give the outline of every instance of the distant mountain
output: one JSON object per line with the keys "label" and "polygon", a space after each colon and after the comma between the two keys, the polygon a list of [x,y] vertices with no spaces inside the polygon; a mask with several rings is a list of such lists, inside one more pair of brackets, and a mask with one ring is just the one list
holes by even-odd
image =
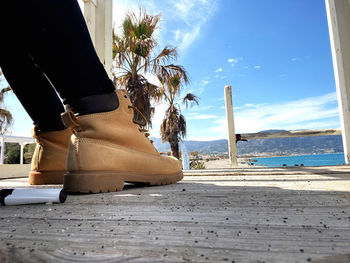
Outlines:
{"label": "distant mountain", "polygon": [[[266,139],[256,140],[245,142],[240,141],[237,145],[237,150],[239,155],[279,155],[302,154],[327,153],[343,152],[342,139],[341,135],[337,135],[335,136],[315,136],[311,137],[289,138]],[[203,154],[227,154],[228,150],[228,144],[226,139],[221,140],[205,141],[184,141],[188,152],[196,151]],[[151,138],[154,140],[154,144],[158,151],[165,152],[171,151],[168,143],[162,144],[160,138]],[[270,130],[261,132],[273,132],[282,131],[284,130]]]}
{"label": "distant mountain", "polygon": [[283,130],[279,129],[273,129],[269,130],[264,130],[257,133],[261,133],[272,132],[270,133],[275,132],[285,132],[286,130],[281,129]]}

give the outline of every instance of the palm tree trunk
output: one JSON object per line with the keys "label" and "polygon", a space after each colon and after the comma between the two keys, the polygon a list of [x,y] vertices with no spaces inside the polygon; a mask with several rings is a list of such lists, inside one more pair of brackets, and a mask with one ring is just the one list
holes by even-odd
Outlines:
{"label": "palm tree trunk", "polygon": [[169,145],[171,146],[171,149],[172,155],[178,159],[179,159],[179,143],[177,143]]}

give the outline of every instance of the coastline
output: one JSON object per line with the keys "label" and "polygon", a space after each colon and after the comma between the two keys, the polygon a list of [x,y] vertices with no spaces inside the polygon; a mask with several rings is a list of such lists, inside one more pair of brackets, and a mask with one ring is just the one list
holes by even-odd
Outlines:
{"label": "coastline", "polygon": [[334,152],[330,153],[296,153],[281,155],[250,155],[238,156],[238,159],[245,159],[258,158],[262,158],[279,157],[298,156],[305,156],[318,155],[335,154],[344,154],[344,152]]}
{"label": "coastline", "polygon": [[[290,155],[276,156],[263,156],[241,157],[237,158],[239,168],[256,167],[280,167],[303,166],[311,166],[334,165],[343,165],[340,163],[326,163],[329,161],[324,159],[322,160],[325,164],[318,164],[312,163],[316,159],[313,159],[312,156],[335,155],[339,155],[339,154],[343,155],[345,153],[339,153],[315,154]],[[264,165],[258,160],[261,158],[289,158],[289,157],[293,158],[294,157],[298,157],[302,158],[307,156],[309,160],[302,160],[300,163],[300,160],[294,160],[293,162],[288,164],[288,160],[281,161],[278,165],[272,165],[270,164]],[[228,157],[227,159],[213,160],[205,162],[204,163],[206,169],[230,168],[230,163]],[[311,163],[310,161],[310,156],[311,157]]]}

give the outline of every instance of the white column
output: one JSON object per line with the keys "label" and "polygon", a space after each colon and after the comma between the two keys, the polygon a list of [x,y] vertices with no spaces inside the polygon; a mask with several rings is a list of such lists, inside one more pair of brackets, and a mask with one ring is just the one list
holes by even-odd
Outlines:
{"label": "white column", "polygon": [[326,0],[326,5],[328,22],[334,70],[338,102],[340,113],[341,124],[343,144],[346,164],[350,164],[350,0]]}
{"label": "white column", "polygon": [[112,0],[97,0],[96,17],[95,46],[97,53],[107,72],[110,78],[112,78],[112,9],[113,7]]}
{"label": "white column", "polygon": [[0,164],[4,164],[4,159],[5,143],[5,139],[3,135],[0,137],[1,143],[1,149],[0,160]]}
{"label": "white column", "polygon": [[234,122],[233,110],[232,97],[231,86],[227,85],[224,89],[225,89],[225,98],[226,114],[228,129],[228,141],[229,155],[230,163],[232,168],[237,167],[238,167],[237,159],[236,140]]}
{"label": "white column", "polygon": [[89,29],[90,35],[95,46],[95,49],[101,62],[104,66],[106,71],[110,78],[112,78],[112,18],[112,14],[113,4],[112,0],[84,0],[84,16]]}
{"label": "white column", "polygon": [[83,0],[84,2],[84,15],[87,26],[93,43],[95,46],[95,32],[96,14],[96,9],[97,5],[96,0]]}
{"label": "white column", "polygon": [[23,164],[23,155],[24,147],[24,143],[20,143],[20,164]]}

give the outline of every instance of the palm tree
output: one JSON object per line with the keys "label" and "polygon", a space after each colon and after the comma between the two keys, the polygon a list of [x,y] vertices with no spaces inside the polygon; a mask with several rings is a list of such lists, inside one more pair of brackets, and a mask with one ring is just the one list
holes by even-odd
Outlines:
{"label": "palm tree", "polygon": [[[182,82],[188,83],[182,74],[177,74],[167,79],[160,77],[158,78],[162,84],[162,88],[161,93],[168,105],[168,108],[165,113],[165,117],[162,122],[160,129],[160,131],[162,142],[169,142],[171,150],[173,156],[179,159],[179,142],[185,138],[187,130],[186,129],[186,121],[184,117],[181,113],[180,105],[177,102],[178,97],[180,94]],[[189,104],[193,105],[198,103],[199,98],[195,95],[189,92],[182,100],[186,107],[187,108]]]}
{"label": "palm tree", "polygon": [[184,70],[182,66],[167,63],[176,60],[177,56],[177,49],[167,45],[158,55],[154,56],[155,50],[157,46],[157,42],[154,37],[154,33],[160,20],[160,15],[148,15],[141,7],[138,16],[132,12],[127,14],[123,22],[121,36],[115,35],[113,29],[113,58],[118,72],[114,72],[114,84],[118,87],[122,86],[126,88],[129,94],[132,104],[139,109],[146,119],[150,128],[152,124],[151,121],[154,109],[151,105],[151,99],[160,100],[160,87],[149,82],[144,75],[148,73],[169,78],[177,73],[183,74]]}
{"label": "palm tree", "polygon": [[[7,87],[1,89],[0,92],[0,135],[2,135],[6,133],[11,126],[13,121],[13,118],[11,113],[7,110],[5,105],[4,102],[4,97],[7,92],[11,91],[11,89],[8,85]],[[1,76],[2,76],[2,72],[0,70],[0,81],[2,81]]]}

